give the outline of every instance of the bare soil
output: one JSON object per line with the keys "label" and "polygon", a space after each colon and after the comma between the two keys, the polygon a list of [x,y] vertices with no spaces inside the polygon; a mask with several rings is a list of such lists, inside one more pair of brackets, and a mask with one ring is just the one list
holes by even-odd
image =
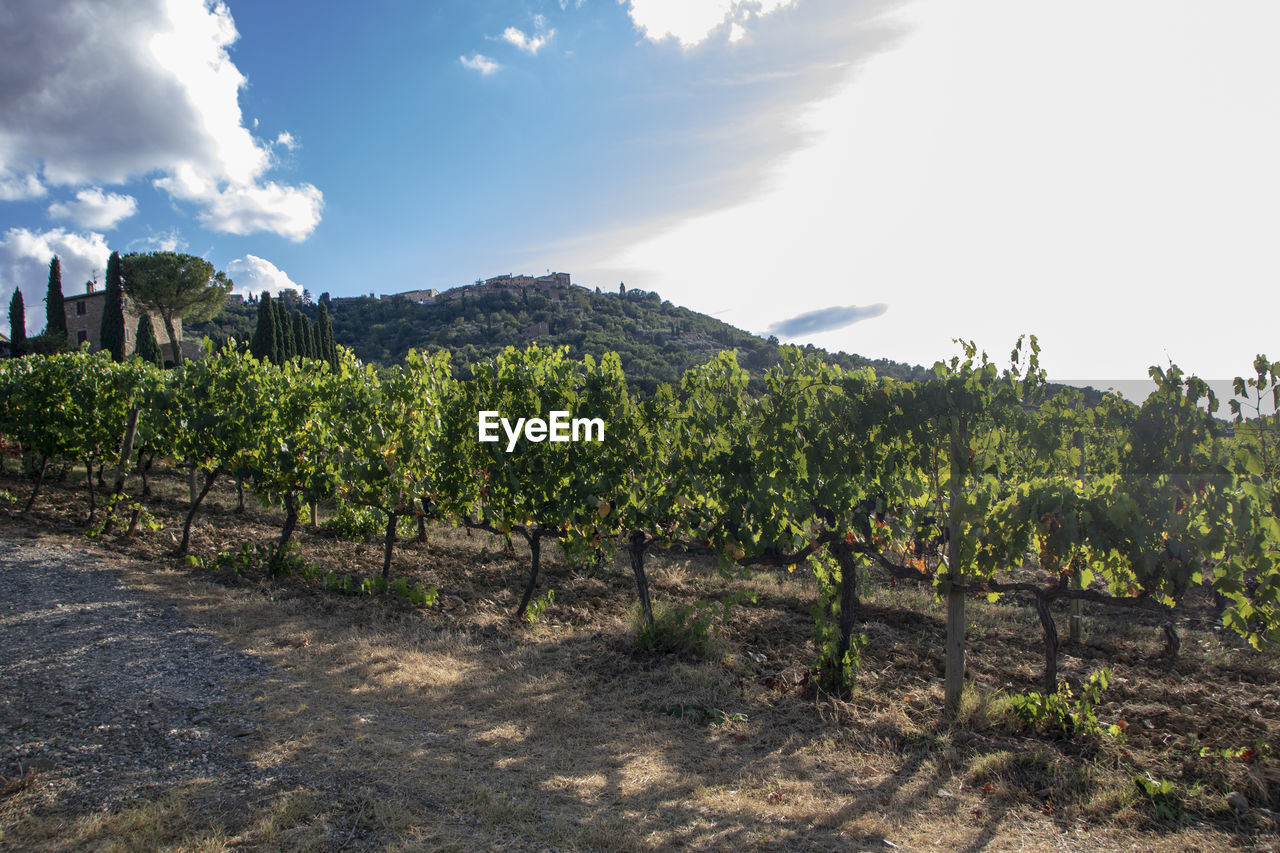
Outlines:
{"label": "bare soil", "polygon": [[[1123,722],[1124,737],[1055,738],[1027,731],[1010,713],[1009,695],[1038,689],[1043,651],[1033,610],[1013,602],[970,602],[969,688],[961,722],[951,725],[941,715],[943,611],[928,591],[868,579],[864,593],[865,648],[857,691],[849,702],[824,695],[809,682],[814,582],[804,571],[727,576],[705,557],[659,552],[651,562],[654,598],[678,605],[745,589],[757,602],[736,605],[708,655],[652,655],[635,651],[631,571],[620,561],[600,568],[574,567],[547,548],[539,594],[554,588],[554,600],[534,625],[514,621],[528,553],[493,536],[432,527],[427,542],[398,542],[391,575],[440,590],[438,604],[420,608],[391,596],[346,596],[325,590],[318,580],[196,567],[171,556],[185,511],[186,483],[172,474],[156,477],[147,505],[165,529],[86,538],[87,503],[82,474],[49,485],[28,516],[18,515],[31,484],[9,474],[0,479],[0,544],[63,551],[66,572],[111,570],[148,608],[177,613],[174,619],[139,619],[135,630],[158,635],[146,655],[173,655],[163,636],[197,631],[218,653],[253,662],[220,687],[219,708],[228,745],[213,760],[157,784],[142,774],[102,784],[66,751],[79,715],[99,714],[93,691],[84,692],[73,714],[49,708],[48,754],[38,755],[15,721],[1,728],[0,849],[226,850],[237,849],[644,850],[673,848],[803,850],[1276,850],[1280,785],[1280,662],[1217,631],[1207,601],[1194,604],[1183,623],[1180,657],[1168,660],[1158,622],[1148,615],[1086,608],[1084,643],[1064,645],[1059,672],[1077,687],[1099,666],[1115,676],[1096,713],[1103,726]],[[205,559],[277,537],[283,514],[255,503],[237,514],[235,490],[224,482],[211,493],[193,531],[192,553]],[[373,577],[381,567],[381,542],[350,542],[300,525],[300,555],[327,571]],[[1162,814],[1134,783],[1135,776],[1173,783],[1172,811]],[[6,612],[50,619],[36,603],[4,591]],[[716,709],[742,718],[711,726],[672,708]],[[175,732],[191,725],[191,707],[160,704],[147,713],[172,714]],[[56,618],[92,629],[100,609],[84,605]],[[39,696],[7,697],[33,715]],[[118,672],[86,672],[87,683],[110,682]],[[1243,814],[1227,803],[1234,791],[1250,804]]]}

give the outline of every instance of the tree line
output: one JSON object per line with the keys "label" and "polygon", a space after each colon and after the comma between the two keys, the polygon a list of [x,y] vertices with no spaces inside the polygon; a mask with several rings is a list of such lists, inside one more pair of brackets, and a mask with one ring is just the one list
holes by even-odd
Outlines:
{"label": "tree line", "polygon": [[313,322],[297,308],[288,310],[281,299],[272,300],[269,293],[264,292],[258,301],[256,325],[250,343],[250,352],[259,359],[280,365],[296,357],[323,360],[336,370],[338,362],[338,355],[326,298],[319,304],[317,321]]}

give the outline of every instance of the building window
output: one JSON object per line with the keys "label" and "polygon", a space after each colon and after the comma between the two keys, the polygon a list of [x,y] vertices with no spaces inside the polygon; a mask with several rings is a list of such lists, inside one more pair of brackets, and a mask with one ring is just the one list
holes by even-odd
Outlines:
{"label": "building window", "polygon": [[77,333],[77,345],[81,344],[87,341],[87,330],[79,330]]}
{"label": "building window", "polygon": [[127,345],[130,339],[130,334],[128,328],[124,328],[124,341]]}
{"label": "building window", "polygon": [[76,304],[76,312],[77,316],[82,316],[86,314],[87,308],[85,301],[78,301]]}

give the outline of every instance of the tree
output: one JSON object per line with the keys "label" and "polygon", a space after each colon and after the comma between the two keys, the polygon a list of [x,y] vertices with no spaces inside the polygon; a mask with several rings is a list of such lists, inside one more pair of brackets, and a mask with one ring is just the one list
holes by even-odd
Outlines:
{"label": "tree", "polygon": [[327,294],[323,294],[319,307],[318,321],[320,345],[319,357],[328,361],[333,369],[337,370],[337,354],[331,318],[328,308]]}
{"label": "tree", "polygon": [[9,306],[10,334],[10,341],[11,357],[17,357],[24,354],[26,349],[25,312],[23,297],[19,288],[16,288]]}
{"label": "tree", "polygon": [[65,344],[67,337],[67,330],[61,281],[60,260],[56,255],[51,259],[49,267],[48,290],[46,298],[46,313],[47,317],[45,334],[54,339],[58,345]]}
{"label": "tree", "polygon": [[154,332],[153,324],[149,313],[144,313],[139,317],[135,338],[136,342],[135,355],[144,361],[163,367],[163,360],[160,348]]}
{"label": "tree", "polygon": [[261,361],[279,362],[279,342],[275,315],[270,294],[265,291],[258,303],[257,324],[250,348],[252,354]]}
{"label": "tree", "polygon": [[298,356],[305,358],[315,358],[315,353],[311,350],[310,343],[311,337],[306,319],[299,310],[294,309],[292,316],[293,335]]}
{"label": "tree", "polygon": [[109,351],[116,362],[122,362],[125,354],[123,296],[121,277],[121,261],[118,252],[112,252],[108,261],[106,270],[105,299],[104,309],[100,329],[100,348]]}
{"label": "tree", "polygon": [[175,366],[183,362],[174,322],[175,318],[196,321],[209,319],[220,310],[234,283],[222,272],[216,272],[210,263],[195,256],[170,252],[131,253],[122,258],[125,293],[144,309],[157,311],[163,319]]}
{"label": "tree", "polygon": [[293,326],[284,304],[284,292],[280,292],[274,303],[274,311],[278,337],[280,343],[278,363],[282,364],[292,359],[296,354],[296,344],[293,333]]}

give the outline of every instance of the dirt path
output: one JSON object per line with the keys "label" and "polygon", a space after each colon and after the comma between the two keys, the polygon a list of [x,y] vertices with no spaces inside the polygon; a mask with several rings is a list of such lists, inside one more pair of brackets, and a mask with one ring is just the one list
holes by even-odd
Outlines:
{"label": "dirt path", "polygon": [[8,782],[23,786],[22,796],[6,797],[4,824],[16,818],[14,811],[62,818],[116,809],[139,800],[151,800],[198,783],[223,809],[276,782],[246,759],[245,745],[256,737],[262,715],[253,700],[252,684],[269,668],[263,661],[233,649],[186,617],[173,602],[159,604],[121,582],[102,557],[66,542],[0,537],[0,758],[0,771]]}
{"label": "dirt path", "polygon": [[[247,624],[233,592],[83,545],[79,538],[12,528],[0,532],[0,850],[68,849],[221,851],[233,849],[360,850],[380,848],[378,809],[389,786],[325,752],[299,751],[297,739],[317,727],[339,744],[349,720],[316,722],[303,713],[296,726],[279,727],[279,704],[298,709],[326,706],[330,698],[271,657],[294,647],[276,639],[276,613],[265,613],[268,624]],[[361,723],[376,712],[361,700],[348,717]]]}

